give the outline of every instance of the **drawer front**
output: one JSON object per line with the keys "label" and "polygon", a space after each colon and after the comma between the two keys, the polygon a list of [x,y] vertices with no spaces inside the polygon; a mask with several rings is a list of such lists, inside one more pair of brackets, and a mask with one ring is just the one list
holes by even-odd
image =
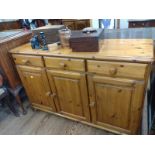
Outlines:
{"label": "drawer front", "polygon": [[12,55],[15,63],[16,64],[24,65],[29,66],[34,66],[43,67],[44,65],[43,61],[41,56],[32,56],[22,55],[14,54]]}
{"label": "drawer front", "polygon": [[145,78],[145,74],[147,66],[147,64],[130,63],[126,63],[112,62],[98,61],[88,60],[87,62],[88,72],[100,74],[114,77],[124,77],[128,78],[143,79]]}
{"label": "drawer front", "polygon": [[65,58],[48,57],[47,57],[44,57],[46,67],[57,69],[67,70],[78,71],[85,71],[85,64],[84,60],[79,59]]}

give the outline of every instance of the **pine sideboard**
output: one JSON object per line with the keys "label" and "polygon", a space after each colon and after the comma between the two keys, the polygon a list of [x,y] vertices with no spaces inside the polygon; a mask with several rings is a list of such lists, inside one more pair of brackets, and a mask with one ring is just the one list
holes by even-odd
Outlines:
{"label": "pine sideboard", "polygon": [[99,52],[74,52],[69,48],[62,48],[56,44],[49,45],[49,51],[42,51],[41,49],[37,50],[31,49],[31,45],[28,43],[11,50],[10,52],[16,65],[20,77],[25,88],[31,104],[33,108],[38,109],[84,123],[93,126],[119,134],[138,134],[141,124],[143,105],[149,77],[154,59],[153,44],[153,40],[149,39],[104,39],[102,42],[102,47]]}

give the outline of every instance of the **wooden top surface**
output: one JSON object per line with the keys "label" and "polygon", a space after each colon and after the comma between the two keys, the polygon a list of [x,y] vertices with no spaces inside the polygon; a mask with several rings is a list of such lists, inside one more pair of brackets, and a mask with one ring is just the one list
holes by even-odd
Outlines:
{"label": "wooden top surface", "polygon": [[155,41],[155,28],[153,27],[149,28],[134,28],[118,29],[104,29],[104,30],[101,37],[103,38],[101,39],[154,39]]}
{"label": "wooden top surface", "polygon": [[82,58],[92,59],[109,60],[135,62],[153,62],[154,60],[153,40],[151,39],[106,39],[102,40],[102,47],[100,51],[98,52],[72,52],[72,50],[68,48],[62,48],[57,46],[57,44],[52,44],[47,46],[49,46],[49,51],[36,50],[32,49],[30,43],[26,44],[23,45],[11,50],[10,53],[27,54],[35,55],[54,56],[63,57]]}
{"label": "wooden top surface", "polygon": [[63,25],[55,25],[47,24],[49,25],[39,27],[34,29],[32,29],[32,31],[41,30],[50,29],[48,28],[53,29],[59,29],[65,26]]}
{"label": "wooden top surface", "polygon": [[13,39],[15,39],[22,36],[31,34],[33,32],[29,31],[25,31],[21,29],[14,29],[16,30],[11,30],[1,31],[0,34],[0,44],[3,43],[4,43]]}

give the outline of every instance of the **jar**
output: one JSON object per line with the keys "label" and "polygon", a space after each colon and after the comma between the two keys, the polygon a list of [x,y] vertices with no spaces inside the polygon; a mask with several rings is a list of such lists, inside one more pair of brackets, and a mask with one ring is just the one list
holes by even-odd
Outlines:
{"label": "jar", "polygon": [[62,48],[63,47],[69,47],[69,39],[71,35],[71,30],[67,28],[65,29],[63,29],[59,30],[59,35]]}

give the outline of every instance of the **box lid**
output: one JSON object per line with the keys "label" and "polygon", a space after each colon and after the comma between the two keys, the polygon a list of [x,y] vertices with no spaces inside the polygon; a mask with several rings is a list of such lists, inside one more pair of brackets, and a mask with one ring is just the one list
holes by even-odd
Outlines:
{"label": "box lid", "polygon": [[98,40],[99,39],[103,31],[103,29],[97,29],[97,31],[92,33],[84,33],[81,31],[71,31],[70,42],[78,42],[83,41]]}

